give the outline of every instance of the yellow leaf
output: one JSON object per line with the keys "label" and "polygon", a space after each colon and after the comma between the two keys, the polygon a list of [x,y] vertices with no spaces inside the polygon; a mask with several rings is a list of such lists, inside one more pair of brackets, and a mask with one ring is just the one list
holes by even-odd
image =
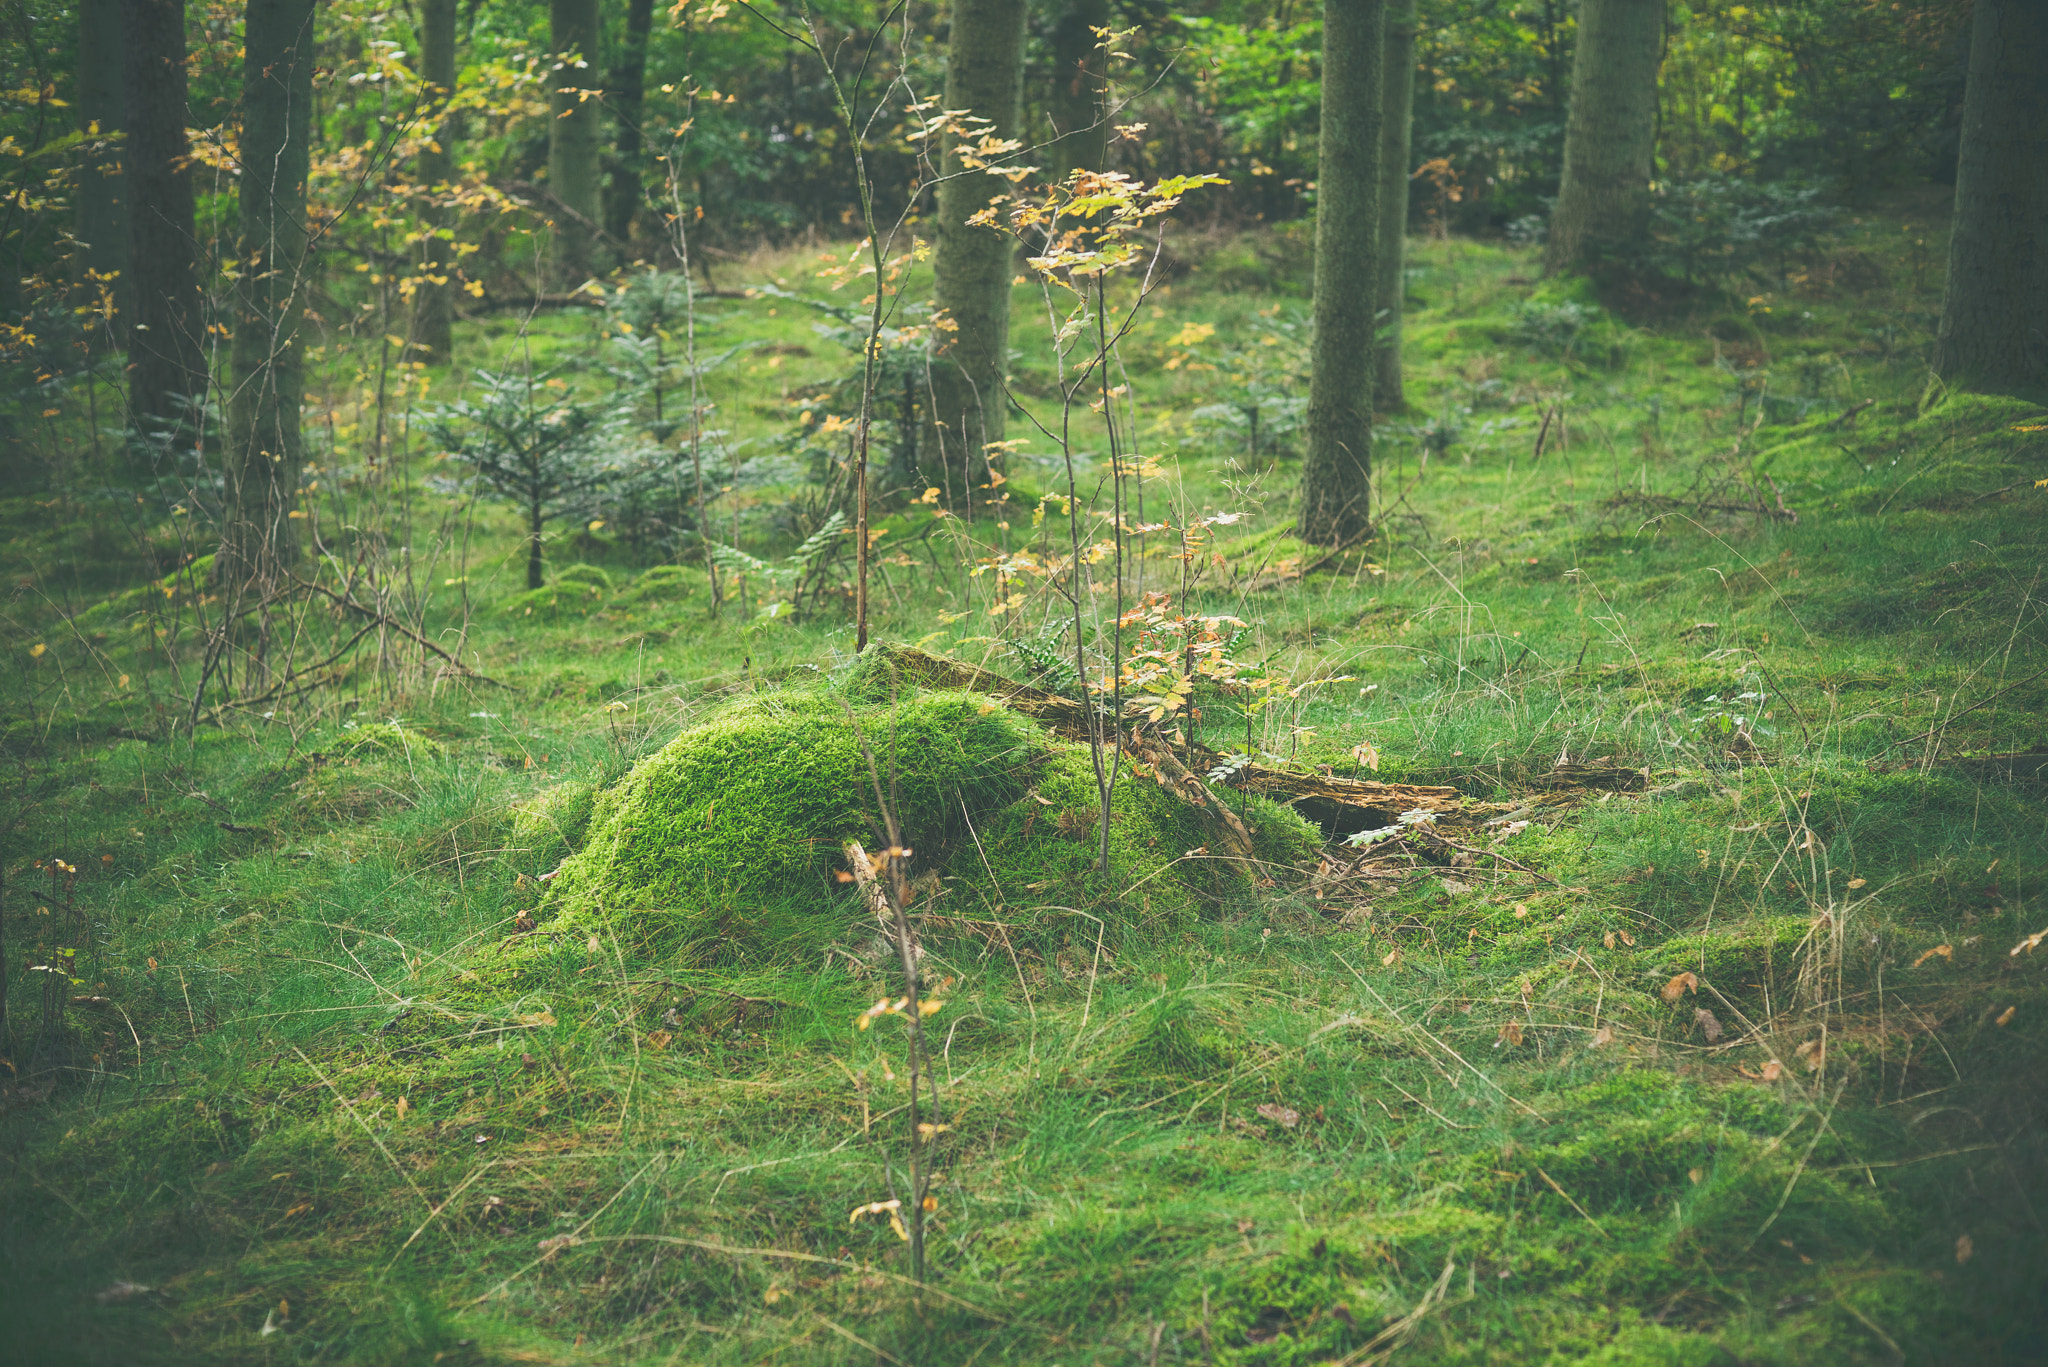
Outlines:
{"label": "yellow leaf", "polygon": [[395,1113],[398,1120],[404,1120],[411,1108],[409,1100],[401,1096],[397,1101],[395,1107]]}
{"label": "yellow leaf", "polygon": [[2009,1006],[1995,1019],[1995,1024],[2001,1027],[2009,1025],[2016,1013],[2016,1006]]}
{"label": "yellow leaf", "polygon": [[1393,967],[1398,963],[1400,956],[1400,952],[1398,947],[1389,951],[1382,959],[1383,966]]}
{"label": "yellow leaf", "polygon": [[664,1030],[657,1030],[649,1033],[646,1040],[649,1047],[656,1050],[665,1050],[673,1037],[671,1032]]}
{"label": "yellow leaf", "polygon": [[516,1018],[518,1023],[532,1027],[552,1027],[557,1023],[555,1017],[551,1011],[544,1010],[540,1012],[522,1015]]}
{"label": "yellow leaf", "polygon": [[39,658],[45,653],[47,648],[45,644],[41,643],[37,643],[31,647],[29,652],[32,658]]}
{"label": "yellow leaf", "polygon": [[1867,880],[1859,877],[1850,879],[1846,887],[1852,890],[1859,889],[1867,885]]}
{"label": "yellow leaf", "polygon": [[1913,962],[1911,967],[1917,968],[1932,958],[1938,957],[1951,960],[1953,956],[1952,946],[1948,944],[1941,944],[1923,952]]}
{"label": "yellow leaf", "polygon": [[921,1017],[928,1017],[943,1009],[945,1004],[942,1000],[932,999],[924,999],[919,1002],[919,1012]]}

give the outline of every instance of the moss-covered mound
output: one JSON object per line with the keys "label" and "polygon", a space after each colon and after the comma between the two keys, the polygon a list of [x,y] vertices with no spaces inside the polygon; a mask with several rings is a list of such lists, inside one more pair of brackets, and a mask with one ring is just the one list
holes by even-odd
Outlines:
{"label": "moss-covered mound", "polygon": [[[978,693],[906,690],[892,702],[852,701],[843,690],[815,682],[731,701],[636,767],[618,786],[598,796],[582,838],[550,879],[536,935],[516,939],[497,957],[504,968],[528,964],[562,946],[583,950],[591,934],[670,963],[703,966],[812,957],[866,922],[860,903],[840,880],[848,841],[879,849],[889,843],[865,741],[914,857],[918,911],[968,917],[1052,905],[1092,907],[1127,921],[1191,913],[1205,902],[1249,889],[1245,865],[1208,856],[1202,813],[1158,785],[1123,773],[1112,801],[1110,870],[1095,867],[1100,843],[1097,794],[1089,752],[1048,735],[1037,723]],[[1314,848],[1314,829],[1283,808],[1257,801],[1247,813],[1267,859],[1293,864]]]}

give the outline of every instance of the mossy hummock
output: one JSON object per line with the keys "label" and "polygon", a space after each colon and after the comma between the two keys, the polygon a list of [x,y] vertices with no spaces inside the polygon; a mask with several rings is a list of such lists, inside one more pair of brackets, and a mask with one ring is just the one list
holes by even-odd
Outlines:
{"label": "mossy hummock", "polygon": [[[851,930],[864,913],[840,881],[848,842],[884,847],[888,836],[876,782],[889,799],[920,875],[918,909],[970,913],[1054,903],[1133,911],[1140,917],[1192,914],[1202,903],[1249,889],[1242,863],[1207,857],[1199,811],[1154,783],[1123,774],[1113,794],[1109,870],[1096,868],[1098,800],[1088,753],[986,695],[957,691],[913,692],[890,703],[860,702],[820,681],[731,701],[636,767],[620,785],[598,796],[584,840],[551,877],[537,948],[564,934],[599,933],[671,962],[705,965],[813,955]],[[1286,809],[1259,800],[1252,815],[1264,858],[1297,863],[1315,843],[1315,830]]]}

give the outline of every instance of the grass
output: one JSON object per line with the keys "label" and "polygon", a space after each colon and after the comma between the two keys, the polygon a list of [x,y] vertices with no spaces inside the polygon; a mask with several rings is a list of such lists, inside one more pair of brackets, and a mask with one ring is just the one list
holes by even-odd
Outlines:
{"label": "grass", "polygon": [[[1126,356],[1161,465],[1153,506],[1237,512],[1186,599],[1255,624],[1254,654],[1300,679],[1350,675],[1253,720],[1259,749],[1350,775],[1369,740],[1378,774],[1525,804],[1528,825],[1456,836],[1491,855],[1359,859],[1354,849],[1174,908],[1075,877],[1061,814],[1091,801],[1085,761],[1036,780],[1056,805],[937,835],[955,873],[987,842],[999,866],[924,905],[941,1119],[929,1291],[914,1296],[887,1222],[846,1215],[902,1182],[902,1022],[852,1023],[894,980],[831,888],[738,885],[719,952],[678,954],[601,915],[525,944],[516,981],[491,968],[519,913],[552,914],[542,881],[611,817],[602,798],[679,737],[795,712],[844,673],[851,633],[835,611],[765,622],[711,615],[700,570],[646,568],[600,534],[563,534],[550,603],[526,599],[513,519],[421,489],[387,504],[411,509],[416,616],[503,689],[401,663],[185,734],[196,646],[190,588],[153,589],[173,534],[151,522],[122,542],[60,459],[0,508],[21,585],[8,621],[6,922],[11,1017],[0,1232],[6,1331],[24,1361],[1197,1363],[2030,1363],[2048,1360],[2039,1064],[2045,1040],[2042,791],[1970,760],[2040,746],[2043,414],[2018,402],[1931,390],[1920,354],[1939,283],[1914,273],[1901,206],[1856,225],[1863,283],[1617,314],[1580,287],[1537,283],[1530,253],[1478,242],[1416,243],[1408,435],[1381,442],[1382,539],[1329,565],[1286,536],[1293,463],[1189,419],[1302,298],[1286,241],[1198,241]],[[1047,606],[989,616],[991,579],[964,569],[1050,533],[1018,515],[890,566],[876,630],[1021,675]],[[811,351],[745,355],[713,382],[741,458],[791,426],[789,398],[844,369],[788,300],[719,301],[728,337]],[[589,350],[590,318],[475,324],[458,341],[464,364]],[[77,946],[65,1072],[35,1074],[41,953]],[[787,487],[743,484],[730,504],[750,553],[785,554]],[[746,276],[810,288],[793,252],[749,262]],[[1242,746],[1244,721],[1209,700],[1202,739]],[[372,501],[377,475],[337,462],[332,495]],[[1145,586],[1180,588],[1185,564],[1150,544]],[[1042,336],[1022,328],[1021,391],[1046,366]],[[916,506],[887,518],[899,539],[931,522]],[[1052,487],[1022,458],[1013,485]]]}

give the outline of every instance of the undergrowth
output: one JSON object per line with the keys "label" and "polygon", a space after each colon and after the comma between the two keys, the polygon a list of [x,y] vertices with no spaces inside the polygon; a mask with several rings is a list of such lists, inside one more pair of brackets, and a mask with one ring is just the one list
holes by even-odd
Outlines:
{"label": "undergrowth", "polygon": [[[1409,412],[1381,429],[1382,538],[1335,559],[1290,538],[1286,455],[1192,421],[1291,296],[1175,283],[1127,359],[1164,461],[1148,498],[1237,514],[1198,561],[1164,536],[1139,544],[1135,586],[1253,624],[1245,655],[1322,686],[1255,715],[1210,697],[1182,739],[1344,777],[1446,785],[1511,807],[1495,825],[1356,848],[1250,795],[1220,791],[1262,843],[1252,872],[1207,855],[1189,808],[1126,773],[1111,824],[1113,877],[1093,870],[1097,789],[1086,753],[980,695],[851,686],[850,631],[833,611],[742,620],[697,566],[642,568],[596,532],[569,533],[551,586],[527,592],[518,529],[486,508],[435,609],[466,670],[348,680],[189,729],[194,587],[155,563],[85,563],[61,478],[4,504],[19,587],[8,622],[4,1319],[19,1361],[1214,1363],[2023,1363],[2048,1361],[2040,1061],[2048,1027],[2040,745],[2043,414],[2018,402],[1931,390],[1912,354],[1868,339],[1928,303],[1907,285],[1628,317],[1584,287],[1535,283],[1528,252],[1460,241],[1416,244]],[[895,988],[887,934],[840,878],[849,840],[881,846],[879,780],[914,846],[925,976],[943,1004],[925,1025],[943,1104],[924,1289],[886,1221],[847,1215],[888,1195],[903,1104],[903,1036],[854,1022]],[[968,561],[1030,552],[1030,499],[958,553],[915,503],[878,520],[907,551],[875,594],[877,632],[1028,680],[1044,623],[991,601]],[[759,482],[738,515],[765,556],[801,539],[775,520],[790,490]],[[765,298],[726,314],[741,341],[801,335]],[[66,947],[63,1029],[43,1029],[44,965]],[[733,409],[741,438],[787,418],[765,386]],[[578,322],[542,320],[538,364],[583,345]],[[1039,482],[1027,448],[1011,466],[1013,493]],[[768,384],[767,357],[716,381]],[[1019,390],[1047,359],[1024,337]]]}

